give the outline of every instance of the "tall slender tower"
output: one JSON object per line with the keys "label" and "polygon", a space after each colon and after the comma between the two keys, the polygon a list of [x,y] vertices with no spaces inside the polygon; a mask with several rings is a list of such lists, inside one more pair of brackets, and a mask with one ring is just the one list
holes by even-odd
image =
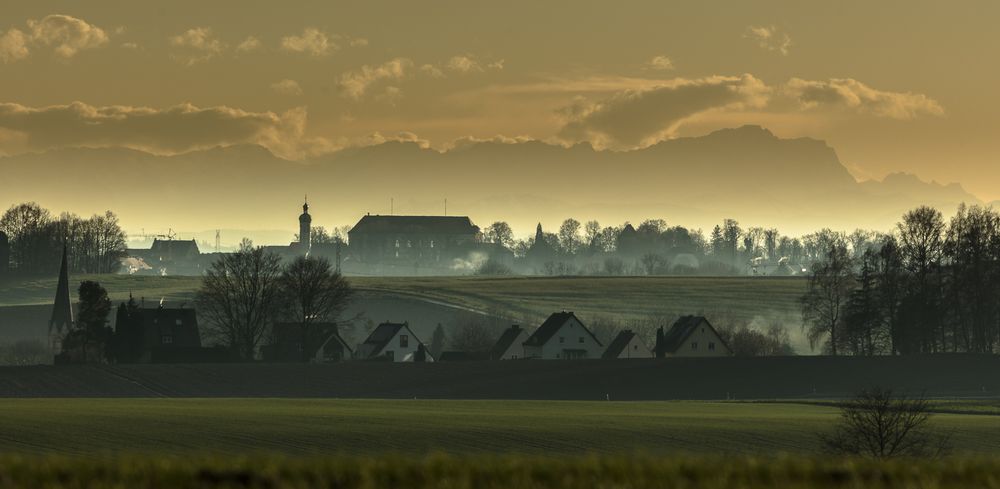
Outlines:
{"label": "tall slender tower", "polygon": [[312,219],[308,212],[309,208],[307,198],[303,205],[303,212],[299,218],[300,225],[299,238],[299,242],[305,254],[311,249],[311,225]]}
{"label": "tall slender tower", "polygon": [[8,236],[2,231],[0,231],[0,278],[9,272],[10,253]]}
{"label": "tall slender tower", "polygon": [[74,322],[70,294],[68,271],[67,246],[64,243],[60,271],[52,314],[49,323],[49,332],[50,344],[54,353],[58,353],[61,348],[61,341],[62,337],[72,326]]}

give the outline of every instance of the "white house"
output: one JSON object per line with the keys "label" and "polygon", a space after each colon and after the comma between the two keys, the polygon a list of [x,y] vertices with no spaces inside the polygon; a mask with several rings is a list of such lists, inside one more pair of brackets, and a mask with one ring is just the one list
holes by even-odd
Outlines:
{"label": "white house", "polygon": [[652,352],[641,339],[640,337],[631,330],[625,330],[620,332],[608,346],[601,358],[608,359],[624,359],[653,358],[654,356]]}
{"label": "white house", "polygon": [[662,326],[657,332],[656,353],[658,357],[720,357],[732,355],[732,351],[704,316],[683,316],[677,320],[668,332],[664,333]]}
{"label": "white house", "polygon": [[604,350],[603,344],[593,335],[573,313],[566,311],[552,314],[523,344],[525,357],[536,359],[599,359]]}
{"label": "white house", "polygon": [[504,332],[490,351],[490,360],[513,360],[525,358],[524,349],[524,343],[528,340],[529,336],[527,332],[518,325],[513,325]]}
{"label": "white house", "polygon": [[387,322],[379,325],[357,349],[356,356],[361,359],[385,359],[395,362],[430,362],[434,360],[427,349],[411,330],[407,322],[401,323],[393,323]]}

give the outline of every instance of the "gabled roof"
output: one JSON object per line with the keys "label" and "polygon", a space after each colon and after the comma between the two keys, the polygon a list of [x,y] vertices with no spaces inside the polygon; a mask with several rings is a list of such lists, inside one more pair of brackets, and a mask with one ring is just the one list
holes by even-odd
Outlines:
{"label": "gabled roof", "polygon": [[520,335],[525,332],[520,326],[514,325],[507,329],[500,337],[491,349],[489,353],[489,358],[495,360],[500,359],[513,344]]}
{"label": "gabled roof", "polygon": [[149,251],[150,253],[166,255],[172,256],[199,255],[200,251],[195,240],[184,240],[154,239]]}
{"label": "gabled roof", "polygon": [[[377,354],[382,351],[395,336],[404,328],[410,331],[410,335],[414,334],[409,329],[408,322],[398,323],[385,322],[378,325],[358,348],[358,352],[367,358]],[[419,341],[414,335],[411,340],[419,343]]]}
{"label": "gabled roof", "polygon": [[627,348],[632,339],[636,337],[636,334],[631,330],[622,330],[612,341],[606,349],[602,356],[605,359],[617,359],[623,351]]}
{"label": "gabled roof", "polygon": [[585,325],[571,312],[564,311],[551,314],[541,326],[535,330],[533,334],[524,343],[525,346],[541,346],[548,342],[565,323],[571,319],[576,319],[587,333],[593,338],[598,345],[602,344]]}
{"label": "gabled roof", "polygon": [[468,216],[425,216],[367,215],[362,217],[348,233],[377,234],[397,233],[408,234],[439,234],[474,235],[479,232],[479,227],[474,225]]}
{"label": "gabled roof", "polygon": [[669,331],[664,335],[662,344],[658,345],[663,353],[674,353],[682,346],[687,338],[699,327],[703,324],[712,330],[719,338],[723,343],[727,350],[729,349],[721,337],[704,316],[689,316],[681,316],[673,325]]}

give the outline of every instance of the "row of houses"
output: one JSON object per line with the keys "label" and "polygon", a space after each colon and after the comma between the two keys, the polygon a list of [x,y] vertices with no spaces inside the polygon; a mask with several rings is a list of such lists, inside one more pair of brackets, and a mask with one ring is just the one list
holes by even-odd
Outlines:
{"label": "row of houses", "polygon": [[[532,333],[516,324],[505,330],[488,352],[444,351],[435,358],[406,322],[400,323],[385,322],[377,326],[362,344],[353,350],[334,328],[315,353],[308,356],[307,361],[334,362],[350,359],[401,362],[416,362],[488,360],[522,360],[635,359],[665,357],[695,357],[728,356],[733,352],[704,316],[685,316],[680,318],[668,329],[658,328],[655,344],[650,348],[635,331],[622,330],[608,345],[604,345],[574,313],[562,311],[552,314]],[[263,356],[267,361],[301,361],[301,335],[294,325],[287,325],[281,329],[286,332],[274,344],[281,345],[281,351],[271,350]]]}

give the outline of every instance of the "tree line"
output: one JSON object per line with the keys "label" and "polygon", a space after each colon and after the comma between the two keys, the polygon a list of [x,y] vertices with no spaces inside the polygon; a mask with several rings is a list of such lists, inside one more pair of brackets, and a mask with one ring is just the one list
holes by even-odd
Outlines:
{"label": "tree line", "polygon": [[208,333],[216,342],[229,348],[242,359],[251,360],[276,323],[287,322],[300,325],[303,360],[318,348],[332,332],[326,328],[336,328],[341,315],[353,296],[353,290],[347,281],[326,258],[300,256],[284,265],[280,256],[266,248],[254,246],[250,240],[244,239],[236,252],[219,256],[206,272],[197,295],[198,313],[209,321]]}
{"label": "tree line", "polygon": [[1000,340],[1000,214],[990,207],[962,206],[948,223],[938,210],[924,206],[906,213],[893,231],[858,252],[850,252],[848,236],[837,234],[811,268],[806,292],[801,299],[803,317],[811,341],[833,355],[899,355],[956,352],[989,353],[997,351]]}
{"label": "tree line", "polygon": [[63,213],[57,216],[33,202],[11,206],[0,218],[0,230],[8,235],[10,250],[10,270],[20,274],[52,274],[58,272],[63,245],[67,246],[70,272],[90,274],[115,273],[120,269],[120,260],[127,256],[126,235],[120,226],[118,217],[111,211],[85,218],[69,213]]}
{"label": "tree line", "polygon": [[[800,237],[782,235],[776,228],[755,227],[743,228],[735,219],[726,219],[705,236],[702,230],[670,225],[663,219],[646,220],[635,226],[627,222],[617,226],[603,226],[595,219],[582,224],[571,217],[563,222],[556,233],[542,232],[541,237],[555,254],[535,267],[538,273],[553,275],[653,275],[680,274],[727,275],[757,274],[789,275],[802,273],[803,266],[820,258],[832,242],[843,240],[860,253],[876,244],[881,237],[880,233],[860,229],[846,235],[826,228]],[[480,237],[482,241],[501,245],[512,251],[516,259],[523,262],[529,261],[537,236],[516,240],[511,227],[505,221],[497,221],[484,228]],[[479,272],[483,274],[503,274],[511,271],[489,261]]]}

